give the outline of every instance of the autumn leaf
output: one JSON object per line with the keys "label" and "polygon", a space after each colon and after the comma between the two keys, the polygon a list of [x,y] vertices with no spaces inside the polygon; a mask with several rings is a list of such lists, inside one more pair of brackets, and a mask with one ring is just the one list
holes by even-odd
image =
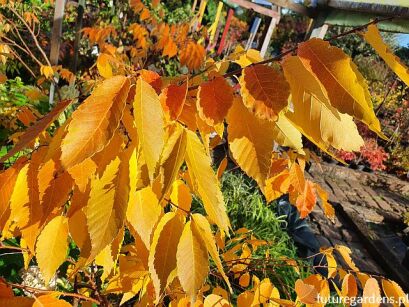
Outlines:
{"label": "autumn leaf", "polygon": [[385,62],[396,74],[408,87],[409,85],[409,69],[398,57],[394,55],[389,46],[385,44],[376,25],[372,24],[367,27],[367,31],[363,35],[365,39],[375,50],[378,54]]}
{"label": "autumn leaf", "polygon": [[245,68],[242,72],[242,76],[240,77],[241,93],[244,103],[257,117],[274,121],[278,120],[278,115],[281,110],[287,106],[288,102],[288,98],[290,93],[288,84],[283,75],[274,68],[266,65],[253,65]]}
{"label": "autumn leaf", "polygon": [[58,299],[59,294],[57,293],[55,294],[47,294],[36,297],[35,296],[35,301],[32,306],[33,307],[71,307],[72,305],[67,302],[68,301]]}
{"label": "autumn leaf", "polygon": [[79,163],[92,156],[103,149],[110,141],[119,125],[125,105],[130,83],[128,79],[122,76],[116,76],[112,78],[105,80],[79,107],[72,115],[72,119],[68,127],[68,131],[62,142],[61,149],[62,150],[61,161],[62,165],[67,169]]}
{"label": "autumn leaf", "polygon": [[104,53],[101,53],[98,57],[96,63],[99,74],[106,79],[113,77],[113,73],[111,64],[110,63],[112,56]]}
{"label": "autumn leaf", "polygon": [[351,250],[346,246],[340,245],[336,245],[335,248],[342,258],[351,269],[355,271],[359,272],[359,269],[357,268],[350,255],[351,254]]}
{"label": "autumn leaf", "polygon": [[170,201],[177,206],[176,214],[177,213],[186,216],[190,210],[192,199],[192,195],[191,195],[189,187],[181,180],[175,180],[172,185],[172,187],[170,197]]}
{"label": "autumn leaf", "polygon": [[163,214],[163,210],[158,201],[156,194],[153,192],[151,187],[146,187],[136,192],[135,202],[129,203],[126,213],[127,220],[129,223],[139,235],[147,248],[149,248],[151,244],[151,236],[153,233],[154,228],[159,220]]}
{"label": "autumn leaf", "polygon": [[312,210],[316,203],[316,199],[315,190],[314,184],[311,181],[307,180],[304,185],[304,189],[301,194],[297,197],[296,204],[297,208],[300,213],[300,218],[305,218]]}
{"label": "autumn leaf", "polygon": [[392,305],[395,307],[399,307],[400,306],[399,301],[403,303],[405,307],[409,307],[409,300],[407,296],[400,286],[395,282],[391,280],[386,279],[382,279],[382,287],[383,291],[386,296],[392,303],[392,301],[396,302]]}
{"label": "autumn leaf", "polygon": [[7,154],[0,158],[0,163],[5,161],[12,156],[25,148],[30,145],[30,143],[34,141],[52,122],[56,120],[59,115],[71,104],[72,100],[64,100],[57,104],[55,108],[50,112],[39,120],[33,125],[31,126],[20,136],[19,141]]}
{"label": "autumn leaf", "polygon": [[162,108],[159,98],[155,91],[148,83],[141,79],[138,79],[136,87],[134,106],[134,115],[136,123],[139,140],[143,151],[145,160],[149,170],[149,175],[152,180],[158,164],[162,150],[163,150],[165,140],[164,119]]}
{"label": "autumn leaf", "polygon": [[132,148],[120,153],[113,161],[109,163],[101,177],[97,176],[91,179],[91,188],[89,198],[86,207],[84,208],[87,219],[87,223],[92,245],[92,251],[89,260],[90,261],[109,244],[113,241],[122,227],[125,219],[126,212],[129,194],[129,160],[132,150]]}
{"label": "autumn leaf", "polygon": [[367,84],[365,82],[363,77],[359,72],[356,66],[352,61],[341,49],[331,46],[328,42],[315,38],[300,44],[297,50],[297,54],[305,67],[309,71],[317,78],[318,78],[325,88],[329,97],[331,105],[342,113],[346,113],[365,123],[368,127],[379,135],[383,137],[379,121],[374,112]]}
{"label": "autumn leaf", "polygon": [[184,130],[180,124],[176,124],[167,141],[162,152],[160,160],[160,174],[163,175],[163,179],[162,186],[159,199],[160,201],[167,195],[170,190],[172,184],[176,178],[182,165],[183,164],[186,152],[187,138],[185,128]]}
{"label": "autumn leaf", "polygon": [[194,70],[198,70],[202,65],[204,61],[206,51],[202,45],[191,40],[188,43],[179,50],[179,54],[180,62],[182,66],[185,65],[187,66],[189,70],[193,71]]}
{"label": "autumn leaf", "polygon": [[373,307],[380,306],[381,299],[382,299],[378,282],[375,278],[369,278],[366,282],[363,290],[362,301],[362,307]]}
{"label": "autumn leaf", "polygon": [[151,246],[149,250],[149,272],[150,272],[154,287],[157,301],[159,300],[160,295],[168,284],[168,278],[172,271],[177,268],[176,259],[177,248],[184,226],[184,218],[181,216],[173,212],[169,212],[163,216],[156,227],[154,232]]}
{"label": "autumn leaf", "polygon": [[224,201],[216,175],[211,167],[211,158],[207,155],[204,147],[195,133],[186,129],[187,137],[186,156],[185,158],[189,173],[193,183],[194,189],[199,195],[201,198],[206,212],[209,216],[218,226],[222,231],[227,232],[230,226],[229,220],[227,215]]}
{"label": "autumn leaf", "polygon": [[177,260],[177,274],[184,291],[192,298],[194,298],[206,279],[209,269],[208,256],[207,252],[201,244],[201,243],[195,235],[195,232],[192,231],[191,220],[185,224],[185,225],[177,247],[177,252],[176,256]]}
{"label": "autumn leaf", "polygon": [[188,88],[188,84],[187,80],[181,85],[171,84],[163,89],[160,95],[160,101],[163,108],[168,115],[171,120],[177,120],[181,113],[185,102]]}
{"label": "autumn leaf", "polygon": [[351,274],[350,273],[344,276],[342,283],[342,296],[346,298],[354,298],[358,294],[358,290],[356,281],[355,277]]}
{"label": "autumn leaf", "polygon": [[204,307],[228,307],[232,306],[226,299],[221,296],[215,294],[211,294],[207,296],[206,297],[204,301]]}
{"label": "autumn leaf", "polygon": [[36,258],[40,269],[47,284],[54,275],[59,266],[65,261],[67,255],[68,245],[68,221],[66,217],[62,216],[56,216],[46,225],[38,237],[36,245]]}
{"label": "autumn leaf", "polygon": [[301,147],[301,135],[299,134],[287,138],[281,134],[281,130],[277,124],[280,123],[280,120],[276,123],[260,119],[250,112],[243,104],[240,98],[235,99],[227,117],[228,127],[228,135],[229,147],[233,157],[237,164],[250,176],[255,179],[261,189],[264,190],[265,180],[269,174],[270,164],[273,152],[273,147],[274,141],[285,141],[285,144],[294,143],[296,147]]}
{"label": "autumn leaf", "polygon": [[231,286],[229,280],[224,271],[222,263],[220,259],[218,251],[216,246],[216,242],[215,238],[212,233],[210,225],[208,221],[203,215],[196,213],[192,215],[192,221],[193,219],[192,226],[193,230],[195,233],[197,238],[198,238],[204,243],[201,245],[204,245],[211,256],[217,268],[222,276],[228,287],[231,293],[232,291]]}
{"label": "autumn leaf", "polygon": [[297,295],[297,299],[301,302],[305,304],[312,304],[316,303],[317,297],[317,291],[314,286],[304,283],[304,281],[300,279],[298,279],[295,284],[295,291]]}
{"label": "autumn leaf", "polygon": [[358,151],[363,144],[363,140],[358,131],[353,119],[350,115],[340,113],[336,108],[332,107],[326,90],[319,80],[306,68],[299,57],[293,56],[285,59],[282,65],[286,78],[290,85],[292,96],[292,105],[286,113],[286,117],[311,141],[316,144],[319,148],[329,153],[332,147],[338,149],[343,149],[349,151]]}
{"label": "autumn leaf", "polygon": [[197,96],[197,108],[199,116],[210,126],[223,122],[224,119],[228,112],[228,111],[232,104],[233,100],[233,90],[226,80],[221,76],[216,76],[216,77],[208,81],[201,84],[198,91]]}

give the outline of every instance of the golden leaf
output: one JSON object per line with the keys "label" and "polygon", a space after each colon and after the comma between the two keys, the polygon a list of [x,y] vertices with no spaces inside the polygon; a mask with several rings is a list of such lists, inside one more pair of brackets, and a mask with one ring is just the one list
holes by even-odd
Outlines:
{"label": "golden leaf", "polygon": [[242,72],[242,76],[240,77],[241,93],[245,105],[259,118],[274,121],[278,120],[278,115],[281,110],[287,106],[288,102],[288,98],[290,93],[289,86],[283,75],[275,69],[269,66],[263,65],[247,66]]}
{"label": "golden leaf", "polygon": [[347,114],[341,114],[338,110],[331,106],[327,91],[315,75],[308,70],[299,57],[293,56],[285,59],[282,65],[286,77],[291,87],[292,107],[286,114],[287,118],[311,141],[324,151],[329,152],[331,146],[337,149],[343,149],[349,151],[358,151],[363,144],[363,139],[359,134],[356,126],[351,116]]}
{"label": "golden leaf", "polygon": [[363,290],[362,301],[362,307],[375,307],[380,306],[381,299],[382,299],[378,282],[375,278],[369,278],[366,282]]}
{"label": "golden leaf", "polygon": [[226,208],[217,178],[211,166],[211,158],[207,155],[203,145],[196,134],[192,131],[186,130],[187,137],[186,156],[185,158],[189,174],[193,184],[194,189],[199,195],[203,201],[204,207],[211,220],[215,222],[221,230],[227,233],[230,226],[230,223],[226,212]]}
{"label": "golden leaf", "polygon": [[68,240],[68,221],[66,217],[62,216],[56,216],[43,229],[38,238],[36,245],[36,258],[40,269],[47,284],[54,275],[59,266],[65,261],[67,255],[68,245],[67,238]]}
{"label": "golden leaf", "polygon": [[358,294],[358,290],[356,281],[355,277],[351,274],[349,273],[348,275],[347,273],[343,279],[342,286],[342,296],[348,298],[354,298]]}
{"label": "golden leaf", "polygon": [[164,120],[162,107],[158,96],[153,88],[145,81],[141,79],[138,79],[136,87],[134,106],[134,115],[136,123],[139,140],[149,172],[149,176],[152,180],[156,170],[165,141]]}
{"label": "golden leaf", "polygon": [[189,187],[181,180],[177,180],[173,182],[170,197],[171,202],[176,205],[178,206],[176,213],[186,216],[190,210],[192,199],[192,195],[191,195]]}
{"label": "golden leaf", "polygon": [[190,221],[185,224],[185,225],[177,247],[177,252],[176,256],[177,260],[177,272],[178,278],[186,294],[191,297],[195,297],[198,291],[202,286],[206,278],[209,271],[209,265],[207,252],[192,230]]}
{"label": "golden leaf", "polygon": [[359,269],[357,268],[350,255],[351,254],[351,250],[347,247],[342,245],[336,245],[335,248],[342,258],[350,268],[354,270],[359,272]]}
{"label": "golden leaf", "polygon": [[408,87],[409,85],[409,68],[396,56],[393,53],[388,46],[384,43],[379,31],[376,25],[372,24],[367,27],[367,30],[364,35],[365,40],[373,47],[378,54],[386,63],[396,74]]}
{"label": "golden leaf", "polygon": [[132,152],[132,148],[129,149],[120,153],[106,168],[102,176],[97,176],[91,179],[91,188],[89,198],[86,207],[84,208],[87,219],[87,223],[92,245],[92,251],[89,260],[90,261],[109,244],[114,240],[124,223],[128,201],[129,193],[129,158]]}
{"label": "golden leaf", "polygon": [[58,293],[52,294],[47,294],[36,297],[35,296],[35,301],[32,306],[33,307],[69,307],[73,306],[66,301],[58,299],[59,294]]}
{"label": "golden leaf", "polygon": [[399,307],[400,306],[399,302],[403,303],[405,307],[409,307],[409,300],[407,296],[400,286],[395,282],[391,280],[383,279],[382,280],[382,287],[383,291],[386,296],[392,303],[392,301],[396,302],[392,305],[395,307]]}
{"label": "golden leaf", "polygon": [[203,245],[204,245],[211,256],[216,266],[223,278],[229,288],[230,292],[232,292],[231,286],[229,280],[224,271],[222,263],[220,259],[218,250],[217,250],[215,237],[214,237],[209,223],[207,219],[202,215],[196,213],[192,215],[192,228],[196,235],[196,237],[203,241]]}
{"label": "golden leaf", "polygon": [[96,63],[99,74],[106,79],[110,78],[113,76],[112,67],[110,63],[112,56],[104,53],[101,53],[98,57]]}
{"label": "golden leaf", "polygon": [[308,284],[304,283],[304,281],[300,279],[298,279],[295,284],[295,291],[297,295],[297,299],[301,302],[305,304],[312,304],[316,303],[317,299],[317,291],[313,285]]}
{"label": "golden leaf", "polygon": [[149,251],[149,270],[154,287],[157,301],[159,300],[161,294],[167,285],[168,283],[168,278],[172,271],[177,268],[176,259],[177,248],[184,226],[184,218],[181,216],[173,212],[168,212],[160,220],[154,231],[152,242]]}
{"label": "golden leaf", "polygon": [[188,88],[188,83],[186,79],[182,85],[172,84],[163,89],[160,95],[160,101],[163,108],[168,115],[171,120],[177,120],[181,113],[185,102]]}
{"label": "golden leaf", "polygon": [[68,127],[68,131],[62,142],[61,151],[62,149],[61,161],[63,166],[67,169],[79,163],[92,156],[103,149],[110,141],[119,125],[125,105],[130,83],[128,79],[122,76],[116,76],[112,78],[105,80],[80,106],[72,115],[72,119]]}
{"label": "golden leaf", "polygon": [[136,192],[135,202],[129,203],[126,213],[127,221],[134,229],[137,232],[147,248],[149,249],[151,242],[151,238],[155,226],[163,214],[163,210],[158,201],[156,194],[151,190],[153,189],[149,186]]}
{"label": "golden leaf", "polygon": [[365,123],[368,127],[379,135],[383,137],[379,121],[374,113],[369,91],[364,79],[353,62],[341,49],[331,46],[328,42],[315,38],[299,45],[297,53],[306,69],[310,71],[322,83],[326,90],[332,106],[342,113],[346,113]]}
{"label": "golden leaf", "polygon": [[308,180],[305,181],[304,189],[301,194],[297,197],[296,202],[296,206],[299,212],[300,212],[300,216],[301,218],[305,218],[312,210],[316,203],[316,199],[314,183]]}
{"label": "golden leaf", "polygon": [[232,306],[227,300],[220,296],[215,294],[211,294],[207,296],[206,297],[204,301],[204,307],[228,307]]}
{"label": "golden leaf", "polygon": [[202,65],[204,61],[206,52],[203,46],[202,45],[191,40],[183,47],[179,51],[180,63],[182,66],[185,65],[187,66],[189,70],[198,70]]}

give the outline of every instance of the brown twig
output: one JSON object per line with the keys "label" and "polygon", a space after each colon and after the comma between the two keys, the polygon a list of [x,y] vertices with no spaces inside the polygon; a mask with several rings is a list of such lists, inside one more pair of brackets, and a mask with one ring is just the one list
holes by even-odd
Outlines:
{"label": "brown twig", "polygon": [[[8,285],[12,287],[22,289],[29,292],[34,293],[38,293],[36,292],[43,293],[57,293],[55,292],[57,291],[50,290],[40,289],[28,286],[21,285],[7,282]],[[97,304],[100,304],[100,302],[94,299],[80,294],[74,293],[61,292],[56,292],[59,294],[63,296],[66,296],[76,298],[83,300],[90,301]]]}
{"label": "brown twig", "polygon": [[[384,18],[377,18],[365,24],[339,34],[333,36],[327,39],[324,40],[327,41],[331,41],[350,34],[355,33],[362,30],[367,28],[369,25],[376,24],[383,21],[389,20],[395,18],[393,17],[386,17]],[[298,44],[297,46],[293,48],[281,53],[278,55],[259,62],[254,63],[249,66],[251,66],[262,65],[281,60],[283,57],[294,52],[298,50]],[[241,73],[244,68],[242,67],[230,72],[223,75],[224,78],[232,77],[233,76]],[[192,86],[194,87],[189,87],[189,90],[192,90],[198,88],[198,86]],[[202,71],[199,75],[207,71],[207,70]]]}

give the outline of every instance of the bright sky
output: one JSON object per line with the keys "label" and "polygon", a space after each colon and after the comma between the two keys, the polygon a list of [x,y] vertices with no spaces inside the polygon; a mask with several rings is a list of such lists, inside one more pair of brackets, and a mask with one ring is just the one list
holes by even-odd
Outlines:
{"label": "bright sky", "polygon": [[399,34],[397,39],[399,44],[402,46],[409,47],[409,34]]}

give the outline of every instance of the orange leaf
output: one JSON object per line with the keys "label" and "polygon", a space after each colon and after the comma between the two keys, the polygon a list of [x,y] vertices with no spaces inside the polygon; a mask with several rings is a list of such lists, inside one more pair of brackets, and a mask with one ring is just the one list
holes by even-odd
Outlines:
{"label": "orange leaf", "polygon": [[188,85],[187,81],[181,85],[171,84],[167,87],[163,89],[160,95],[160,99],[162,106],[166,113],[168,113],[171,120],[177,120],[182,112],[183,107],[185,103],[187,93]]}
{"label": "orange leaf", "polygon": [[179,54],[180,56],[180,62],[182,66],[185,65],[187,66],[189,70],[198,70],[202,65],[204,61],[205,55],[205,50],[203,46],[194,42],[195,41],[189,41],[184,48],[181,49]]}
{"label": "orange leaf", "polygon": [[373,307],[380,306],[380,303],[382,298],[380,293],[380,289],[378,283],[378,281],[374,278],[369,278],[366,282],[363,291],[363,295],[362,299],[363,299],[362,307]]}
{"label": "orange leaf", "polygon": [[27,129],[20,138],[18,143],[4,156],[0,159],[0,163],[5,161],[16,153],[20,151],[26,147],[39,136],[41,132],[45,130],[59,115],[71,102],[71,100],[64,100],[58,104],[52,111],[43,117],[32,126]]}
{"label": "orange leaf", "polygon": [[199,115],[207,124],[212,126],[219,123],[223,122],[223,120],[227,115],[229,109],[232,105],[233,101],[233,91],[231,87],[223,77],[218,76],[213,79],[209,81],[203,83],[199,86],[197,103],[197,107]]}
{"label": "orange leaf", "polygon": [[300,279],[298,279],[295,284],[295,291],[298,297],[298,300],[303,303],[308,304],[312,304],[316,303],[318,293],[314,286],[305,283]]}
{"label": "orange leaf", "polygon": [[316,203],[316,199],[314,183],[308,180],[305,183],[305,187],[303,193],[297,197],[296,204],[297,209],[300,213],[301,218],[305,218],[312,210]]}
{"label": "orange leaf", "polygon": [[244,69],[241,78],[240,76],[241,93],[243,98],[244,104],[260,118],[275,121],[278,119],[278,114],[288,103],[288,98],[290,93],[290,89],[289,85],[282,74],[273,68],[265,65],[257,65],[253,66],[249,66]]}
{"label": "orange leaf", "polygon": [[103,149],[110,141],[119,125],[125,105],[130,83],[128,79],[122,76],[116,76],[112,78],[105,80],[80,106],[72,115],[72,119],[68,127],[68,131],[62,142],[62,150],[61,161],[63,166],[67,169],[79,163],[92,156]]}

